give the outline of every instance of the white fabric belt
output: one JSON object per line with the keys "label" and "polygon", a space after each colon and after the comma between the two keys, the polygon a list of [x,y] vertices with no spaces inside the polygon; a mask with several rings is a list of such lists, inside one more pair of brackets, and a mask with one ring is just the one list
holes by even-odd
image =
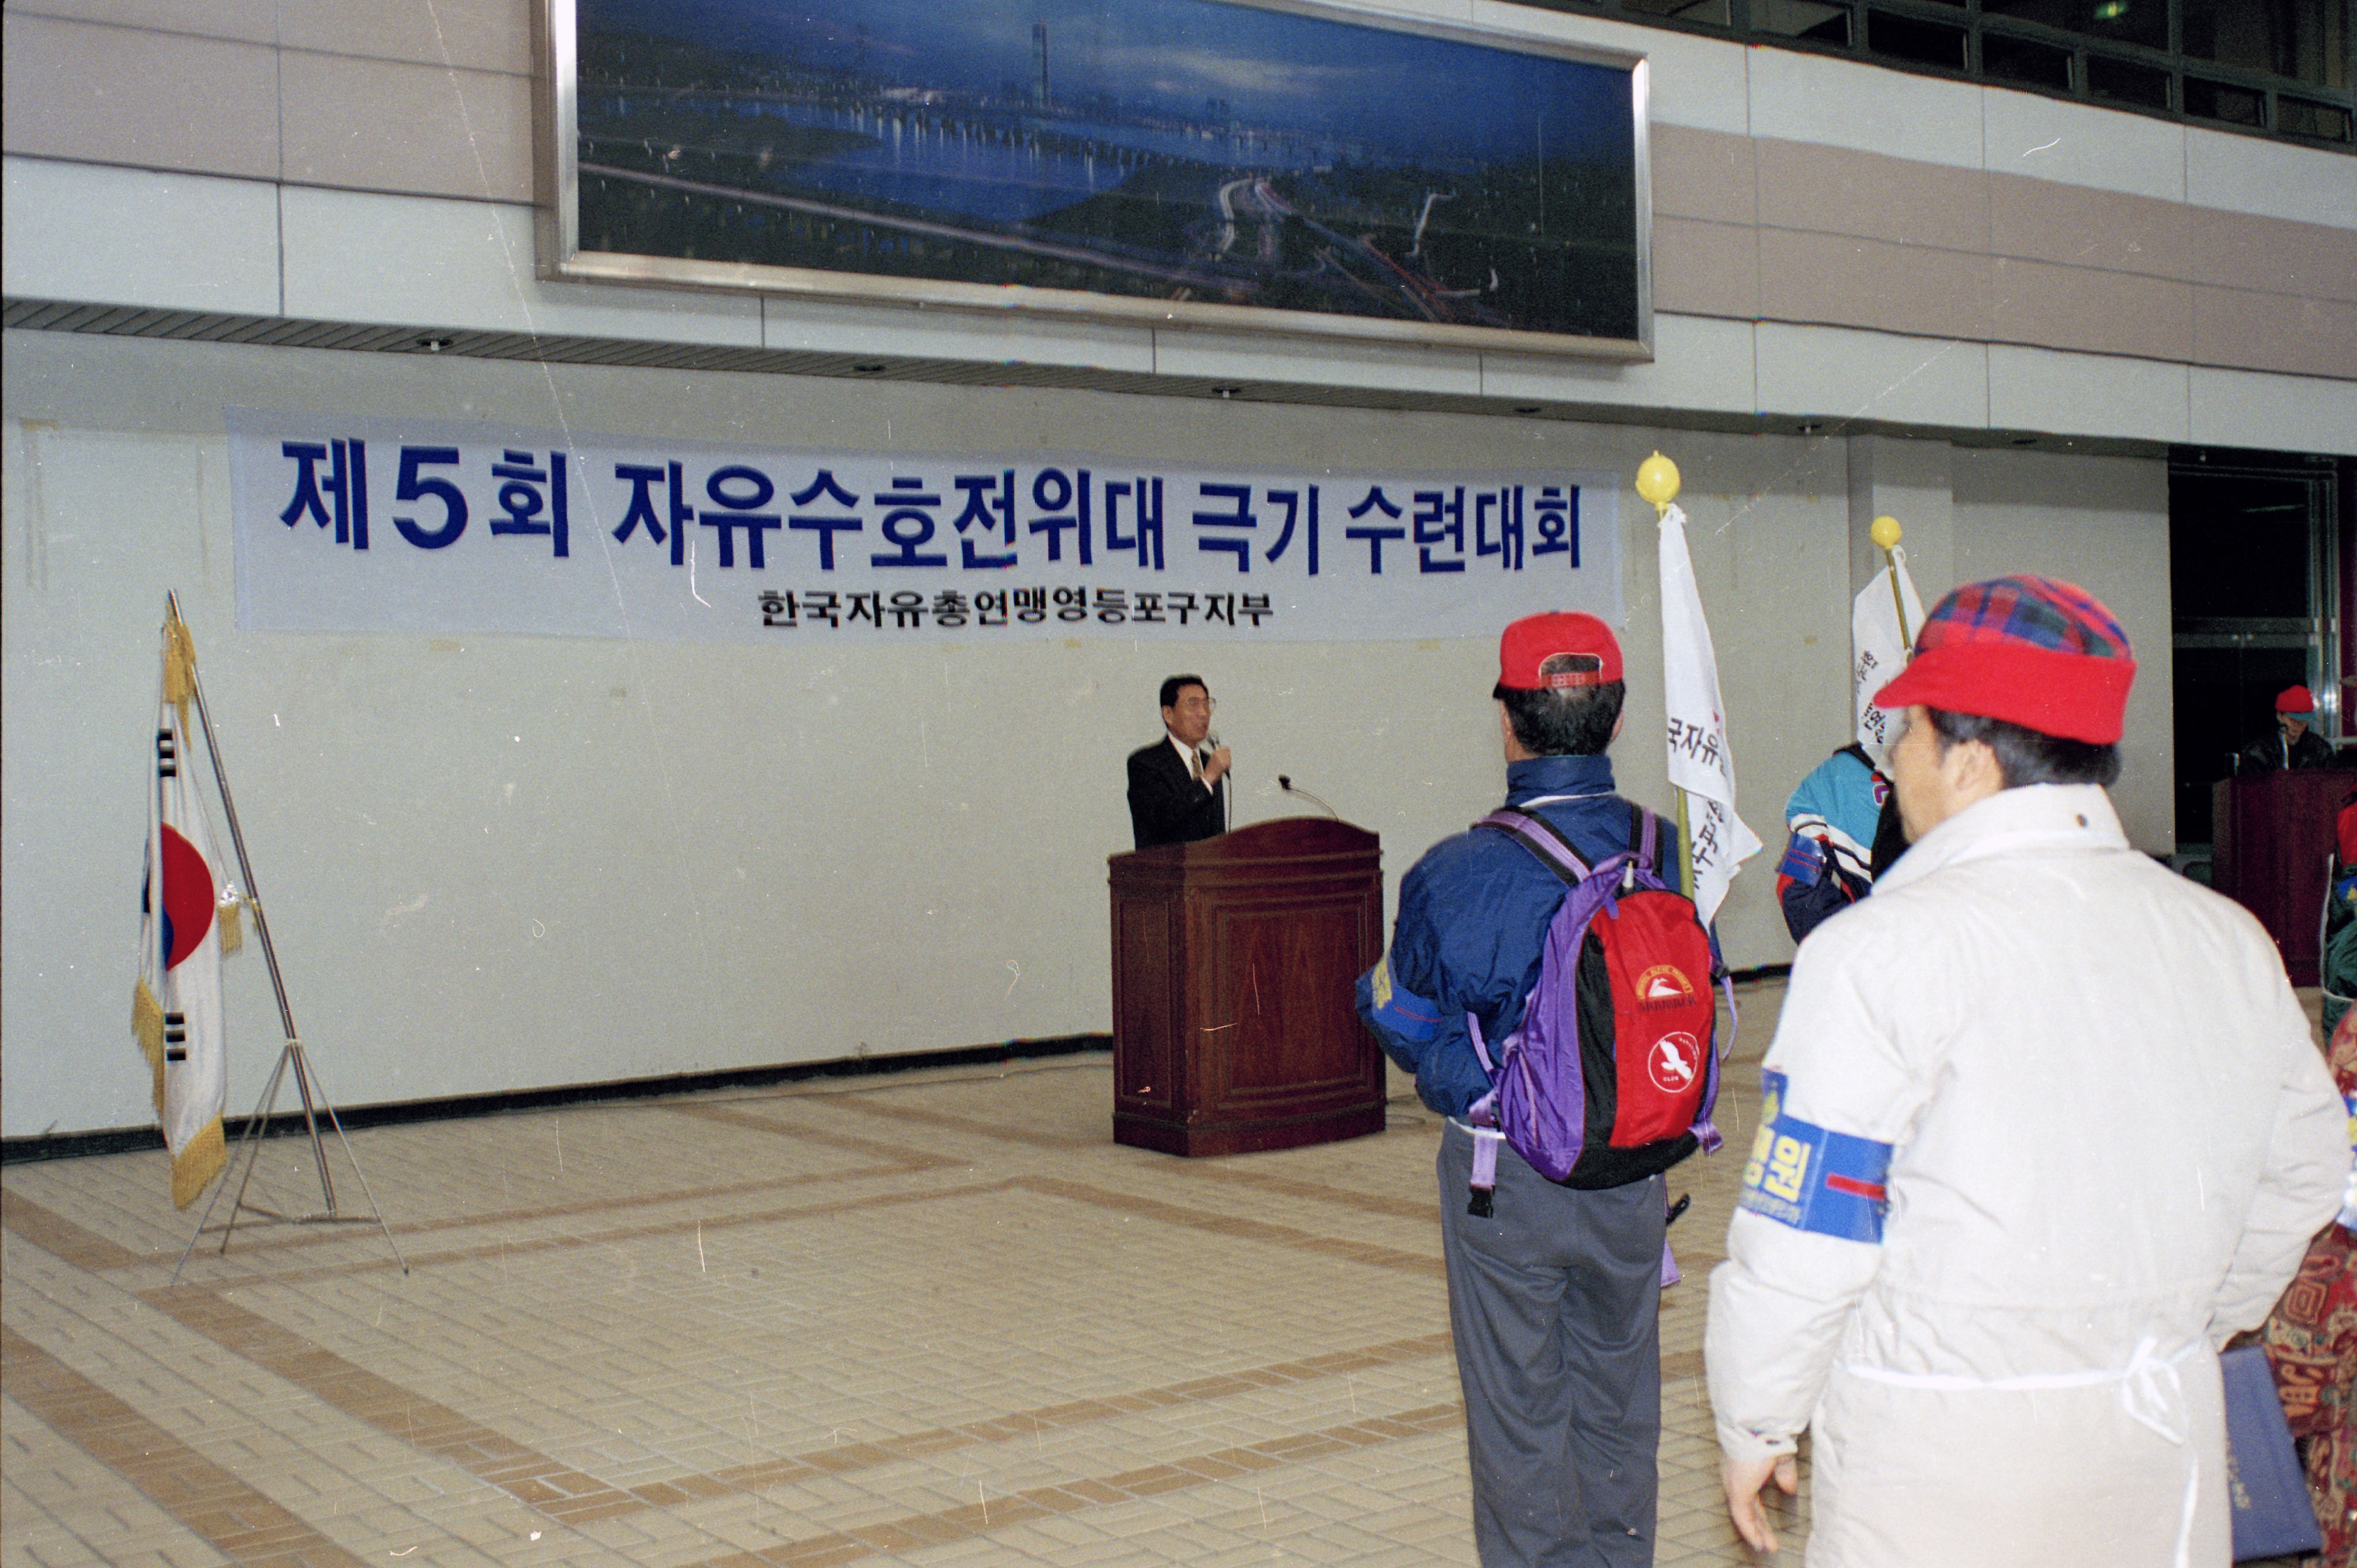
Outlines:
{"label": "white fabric belt", "polygon": [[[1848,1362],[1836,1362],[1837,1369],[1854,1377],[1897,1386],[1943,1391],[2029,1391],[2117,1384],[2120,1406],[2128,1416],[2173,1445],[2187,1446],[2189,1421],[2179,1364],[2208,1347],[2201,1340],[2188,1344],[2165,1357],[2157,1354],[2158,1341],[2148,1336],[2138,1343],[2126,1369],[1979,1379],[1958,1375],[1908,1373]],[[2190,1453],[2174,1562],[2176,1568],[2190,1568],[2190,1531],[2198,1500],[2200,1472],[2197,1454]]]}

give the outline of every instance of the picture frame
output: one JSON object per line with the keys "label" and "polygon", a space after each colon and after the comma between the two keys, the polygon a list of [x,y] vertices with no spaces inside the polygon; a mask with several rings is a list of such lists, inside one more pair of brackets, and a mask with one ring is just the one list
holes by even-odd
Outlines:
{"label": "picture frame", "polygon": [[1648,61],[1637,54],[1287,0],[545,0],[541,274],[571,281],[743,291],[809,300],[1042,317],[1089,323],[1636,361],[1652,359]]}

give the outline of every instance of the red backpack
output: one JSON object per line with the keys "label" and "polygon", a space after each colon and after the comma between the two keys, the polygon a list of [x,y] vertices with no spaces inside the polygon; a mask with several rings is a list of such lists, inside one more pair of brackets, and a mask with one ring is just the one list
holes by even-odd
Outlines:
{"label": "red backpack", "polygon": [[[1570,888],[1549,923],[1539,977],[1526,999],[1523,1022],[1492,1057],[1477,1019],[1469,1015],[1471,1040],[1491,1081],[1491,1092],[1473,1106],[1468,1119],[1496,1131],[1544,1176],[1579,1189],[1616,1187],[1664,1171],[1696,1150],[1716,1151],[1722,1140],[1710,1120],[1718,1083],[1714,980],[1733,993],[1715,944],[1691,901],[1663,883],[1655,869],[1662,819],[1632,805],[1631,847],[1589,866],[1557,828],[1534,813],[1501,809],[1474,825],[1507,833],[1562,877]],[[1495,1141],[1480,1137],[1476,1143],[1471,1213],[1486,1217],[1494,1183]]]}

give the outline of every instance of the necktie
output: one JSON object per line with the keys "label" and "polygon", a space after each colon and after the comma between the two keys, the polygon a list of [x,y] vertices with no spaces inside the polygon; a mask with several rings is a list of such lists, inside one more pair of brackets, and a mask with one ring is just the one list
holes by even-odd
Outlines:
{"label": "necktie", "polygon": [[1193,780],[1200,783],[1203,779],[1203,769],[1200,752],[1189,750],[1190,771]]}

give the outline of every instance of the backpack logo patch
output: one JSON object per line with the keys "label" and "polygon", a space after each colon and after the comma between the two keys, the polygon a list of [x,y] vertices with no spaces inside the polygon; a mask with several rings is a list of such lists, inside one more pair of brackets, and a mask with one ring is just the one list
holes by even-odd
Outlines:
{"label": "backpack logo patch", "polygon": [[1691,1034],[1679,1031],[1666,1035],[1655,1043],[1648,1058],[1649,1075],[1654,1085],[1665,1094],[1681,1094],[1694,1084],[1700,1068],[1702,1047]]}
{"label": "backpack logo patch", "polygon": [[1646,969],[1640,977],[1637,987],[1639,1005],[1646,1010],[1680,1005],[1691,1000],[1695,993],[1694,985],[1681,969],[1670,963],[1657,963]]}

